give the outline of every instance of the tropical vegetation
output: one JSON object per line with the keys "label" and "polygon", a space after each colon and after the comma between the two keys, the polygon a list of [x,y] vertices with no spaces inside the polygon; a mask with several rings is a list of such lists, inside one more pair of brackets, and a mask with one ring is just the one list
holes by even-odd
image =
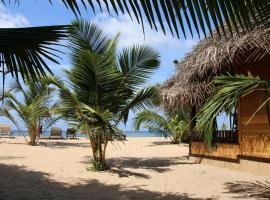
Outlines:
{"label": "tropical vegetation", "polygon": [[17,127],[20,131],[20,124],[23,123],[23,125],[27,127],[29,134],[31,140],[27,143],[33,146],[37,145],[37,140],[39,136],[39,129],[42,124],[44,130],[58,120],[58,117],[53,116],[53,110],[57,105],[58,101],[53,101],[54,88],[50,86],[50,79],[43,78],[36,81],[32,80],[27,82],[23,85],[18,81],[12,82],[9,86],[9,90],[3,93],[3,105],[1,109],[1,114],[11,120]]}
{"label": "tropical vegetation", "polygon": [[264,95],[264,99],[257,109],[246,123],[247,124],[251,121],[258,111],[264,107],[266,107],[268,112],[268,118],[270,123],[269,108],[269,104],[270,98],[269,94],[270,82],[266,80],[262,80],[258,77],[255,77],[250,74],[246,75],[231,75],[221,75],[216,77],[213,81],[216,88],[213,94],[206,101],[200,109],[197,115],[197,121],[195,129],[199,132],[201,137],[209,144],[211,144],[213,140],[213,133],[217,128],[216,122],[216,118],[221,112],[230,113],[234,111],[237,106],[238,102],[240,98],[257,90],[262,91]]}
{"label": "tropical vegetation", "polygon": [[188,129],[189,121],[186,115],[185,117],[184,117],[178,114],[167,113],[159,114],[158,115],[159,110],[150,110],[146,109],[137,113],[134,119],[134,127],[137,132],[140,128],[143,123],[144,128],[146,128],[151,132],[157,135],[159,135],[170,139],[171,143],[176,144],[180,144],[183,139],[184,134],[187,135],[188,133]]}
{"label": "tropical vegetation", "polygon": [[[87,9],[90,8],[95,14],[98,6],[103,13],[106,9],[110,14],[113,10],[117,15],[121,13],[127,13],[133,21],[134,19],[144,27],[146,21],[154,29],[159,30],[159,26],[166,35],[167,26],[172,35],[180,36],[181,30],[185,38],[189,31],[193,37],[194,31],[200,36],[202,32],[205,37],[208,31],[211,35],[214,26],[219,35],[233,33],[233,28],[237,32],[241,29],[246,30],[250,29],[254,26],[262,23],[266,26],[269,26],[268,20],[270,16],[270,0],[211,0],[212,1],[204,0],[192,0],[188,1],[182,0],[168,0],[154,1],[144,0],[140,1],[134,0],[111,1],[103,0],[83,0],[79,1],[75,0],[61,0],[64,6],[71,9],[76,16],[80,15],[83,8]],[[66,37],[65,30],[66,26],[53,26],[49,27],[37,27],[8,29],[0,29],[0,36],[1,46],[0,50],[1,64],[1,69],[4,75],[9,72],[13,76],[18,77],[19,72],[23,78],[28,78],[27,74],[31,74],[34,79],[41,75],[45,76],[45,71],[51,72],[45,61],[48,59],[57,63],[57,55],[55,55],[56,49],[50,46],[54,44],[59,44],[58,41]],[[4,5],[8,3],[20,4],[21,0],[0,0]],[[53,3],[53,0],[48,0],[48,3]]]}
{"label": "tropical vegetation", "polygon": [[106,36],[95,24],[84,21],[76,21],[70,29],[69,34],[69,47],[72,66],[71,70],[65,72],[68,80],[66,85],[63,81],[56,81],[60,90],[61,106],[58,107],[58,112],[67,119],[80,124],[80,128],[85,130],[89,137],[93,154],[93,165],[96,170],[105,170],[107,167],[105,162],[106,148],[108,143],[114,136],[123,134],[117,126],[122,122],[126,122],[128,118],[130,110],[135,111],[151,104],[152,99],[156,98],[156,90],[152,87],[142,88],[151,75],[160,65],[159,55],[155,50],[148,46],[135,46],[121,50],[117,49],[118,36],[111,39]]}
{"label": "tropical vegetation", "polygon": [[[145,22],[148,22],[151,28],[157,30],[160,28],[166,35],[166,26],[168,26],[169,31],[173,35],[180,37],[180,31],[186,38],[186,33],[189,32],[193,35],[194,31],[198,35],[207,35],[207,31],[212,32],[213,27],[220,33],[232,33],[233,29],[238,30],[242,29],[247,30],[253,27],[254,22],[262,22],[268,19],[270,15],[269,11],[270,5],[269,0],[225,0],[209,0],[191,0],[187,1],[183,0],[165,0],[155,1],[143,0],[139,1],[135,0],[115,0],[117,1],[109,0],[80,0],[61,0],[66,7],[71,9],[76,16],[81,15],[81,10],[90,8],[95,14],[98,9],[102,12],[106,11],[111,14],[113,11],[117,15],[127,13],[133,21],[134,19],[144,27]],[[14,0],[15,3],[21,2],[18,0]],[[48,2],[53,3],[53,0],[48,0]],[[3,2],[9,2],[6,0],[0,0]],[[229,28],[225,29],[225,24]]]}

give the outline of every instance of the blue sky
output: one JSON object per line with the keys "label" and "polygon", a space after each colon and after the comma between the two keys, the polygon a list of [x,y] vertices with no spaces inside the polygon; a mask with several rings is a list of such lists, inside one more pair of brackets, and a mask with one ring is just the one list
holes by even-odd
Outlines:
{"label": "blue sky", "polygon": [[[145,31],[145,38],[140,25],[136,22],[132,22],[127,15],[120,15],[119,17],[111,16],[106,13],[96,13],[96,16],[89,10],[82,13],[82,18],[95,22],[100,27],[110,36],[114,36],[119,32],[121,33],[119,47],[122,48],[137,44],[148,44],[155,48],[161,55],[161,65],[159,70],[157,70],[148,84],[162,83],[174,73],[174,67],[173,60],[182,58],[185,54],[191,50],[198,40],[197,38],[180,39],[174,38],[168,33],[165,37],[162,32],[157,32],[146,26]],[[54,5],[50,5],[47,1],[31,1],[21,1],[20,6],[11,4],[6,7],[0,4],[0,27],[14,27],[37,26],[68,24],[76,18],[73,13],[65,8],[60,1],[54,1]],[[61,55],[62,59],[60,60],[61,65],[57,65],[50,63],[50,67],[55,74],[62,77],[61,69],[67,69],[70,67],[69,60],[67,55]],[[123,130],[131,130],[132,128],[131,124],[133,115],[131,115],[126,127],[122,126]],[[66,124],[61,121],[56,125],[65,128]],[[0,123],[8,123],[7,119],[0,118]]]}

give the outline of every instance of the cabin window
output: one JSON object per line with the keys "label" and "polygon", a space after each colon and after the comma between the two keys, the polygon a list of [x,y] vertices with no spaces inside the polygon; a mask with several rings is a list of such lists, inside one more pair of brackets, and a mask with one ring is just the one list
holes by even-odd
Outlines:
{"label": "cabin window", "polygon": [[217,116],[216,121],[218,130],[214,132],[214,142],[221,143],[238,143],[238,128],[237,109],[234,110],[234,111],[226,113],[224,112],[222,112]]}
{"label": "cabin window", "polygon": [[[239,133],[238,128],[238,124],[237,109],[234,111],[229,113],[223,112],[220,113],[216,118],[216,125],[217,129],[213,134],[213,143],[238,143]],[[195,134],[192,140],[195,141],[202,142],[203,140],[199,135]]]}

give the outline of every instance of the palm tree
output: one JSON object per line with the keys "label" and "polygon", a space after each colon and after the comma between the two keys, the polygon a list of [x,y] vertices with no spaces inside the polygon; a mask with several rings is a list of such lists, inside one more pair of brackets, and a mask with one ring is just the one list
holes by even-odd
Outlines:
{"label": "palm tree", "polygon": [[122,133],[117,127],[118,123],[127,121],[130,110],[136,110],[142,108],[151,103],[153,98],[155,98],[156,93],[153,87],[145,88],[141,88],[159,66],[159,54],[149,46],[135,46],[123,50],[117,54],[117,44],[118,36],[112,39],[107,38],[101,30],[94,24],[84,21],[78,21],[73,23],[69,36],[69,46],[72,64],[73,66],[71,70],[66,72],[69,88],[62,83],[64,82],[57,82],[60,88],[61,106],[58,110],[63,116],[72,121],[77,121],[86,131],[89,136],[93,154],[93,164],[96,170],[102,170],[106,169],[105,158],[106,149],[108,141],[112,139],[113,135],[121,134]]}
{"label": "palm tree", "polygon": [[[52,109],[58,104],[53,102],[52,101],[52,96],[54,89],[48,86],[50,82],[48,79],[41,79],[37,81],[28,81],[24,87],[18,80],[10,84],[10,89],[8,92],[4,92],[4,103],[1,109],[1,114],[9,119],[20,129],[19,123],[22,121],[27,128],[29,133],[30,138],[29,145],[37,145],[37,138],[39,135],[39,129],[40,125],[43,125],[44,129],[53,124],[58,118],[52,117]],[[16,113],[15,117],[10,110]],[[20,121],[16,120],[19,117]]]}
{"label": "palm tree", "polygon": [[142,123],[143,125],[144,123],[144,127],[148,129],[151,132],[164,137],[170,139],[173,144],[181,143],[182,139],[182,137],[188,130],[188,125],[189,123],[186,117],[181,119],[178,114],[176,114],[170,115],[166,113],[163,115],[158,114],[156,109],[155,111],[146,109],[141,111],[137,113],[135,118],[134,119],[134,127],[137,132],[140,128]]}
{"label": "palm tree", "polygon": [[[207,144],[211,145],[213,141],[213,134],[217,127],[216,122],[216,118],[221,112],[230,113],[236,109],[238,101],[241,96],[244,96],[254,91],[259,90],[265,91],[264,93],[265,95],[263,103],[261,104],[251,117],[246,123],[248,124],[260,109],[265,106],[267,107],[268,113],[270,113],[268,103],[270,100],[269,93],[270,83],[266,80],[262,80],[258,77],[254,77],[251,74],[247,75],[222,75],[215,78],[213,82],[216,88],[213,94],[206,101],[200,109],[197,115],[197,121],[195,129],[197,131]],[[270,122],[270,115],[269,120]]]}
{"label": "palm tree", "polygon": [[[136,21],[141,24],[144,32],[144,22],[148,22],[150,26],[158,31],[160,26],[165,35],[168,27],[172,35],[180,36],[181,30],[185,39],[187,32],[191,32],[192,37],[195,31],[199,36],[203,34],[205,37],[208,30],[212,36],[212,29],[215,28],[220,36],[235,32],[238,33],[241,29],[245,31],[250,29],[255,25],[262,24],[269,27],[270,9],[270,0],[202,0],[155,0],[151,1],[147,0],[109,0],[80,0],[61,0],[66,7],[71,9],[76,16],[81,14],[80,2],[86,10],[89,6],[95,14],[98,6],[103,13],[103,8],[104,4],[109,14],[113,10],[118,16],[119,12],[123,14],[128,13],[131,19],[136,18]],[[0,67],[4,75],[10,72],[12,76],[18,77],[18,71],[24,79],[29,74],[35,79],[40,76],[45,75],[45,71],[51,72],[45,61],[45,58],[57,63],[56,56],[54,53],[56,49],[48,46],[58,42],[66,36],[64,34],[65,26],[52,26],[50,27],[37,27],[10,29],[0,29],[0,39],[1,43],[0,54]],[[20,4],[21,0],[0,0],[3,4],[10,3]],[[52,4],[52,0],[47,1]]]}

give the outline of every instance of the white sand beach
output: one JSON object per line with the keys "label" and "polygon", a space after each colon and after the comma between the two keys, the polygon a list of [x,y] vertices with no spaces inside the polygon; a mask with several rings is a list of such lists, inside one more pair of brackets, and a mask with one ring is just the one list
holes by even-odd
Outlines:
{"label": "white sand beach", "polygon": [[80,199],[102,200],[159,199],[231,199],[236,197],[239,199],[262,199],[270,195],[269,189],[270,185],[266,182],[270,177],[258,177],[246,173],[204,165],[196,164],[187,159],[188,151],[188,146],[171,145],[165,140],[161,138],[129,138],[124,143],[118,142],[109,144],[107,157],[108,163],[112,166],[111,169],[105,172],[97,172],[89,171],[91,150],[87,139],[81,138],[77,140],[40,140],[39,146],[29,146],[25,144],[24,138],[20,137],[14,139],[0,138],[0,199],[12,199],[16,200],[23,199],[55,199],[59,200]]}

